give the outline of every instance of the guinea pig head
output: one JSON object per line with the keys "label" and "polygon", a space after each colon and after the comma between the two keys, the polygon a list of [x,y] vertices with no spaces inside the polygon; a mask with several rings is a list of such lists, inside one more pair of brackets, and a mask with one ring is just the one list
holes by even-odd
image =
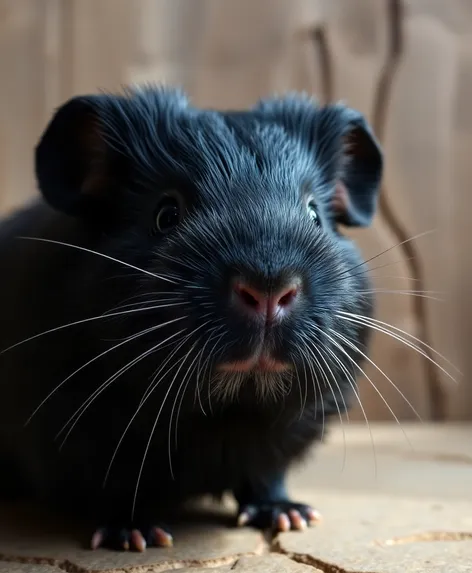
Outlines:
{"label": "guinea pig head", "polygon": [[175,332],[183,332],[165,352],[173,352],[185,365],[189,385],[207,379],[210,394],[224,402],[233,400],[244,390],[266,400],[280,399],[297,390],[294,380],[321,392],[334,370],[352,371],[353,346],[364,343],[355,324],[343,320],[343,313],[367,314],[371,307],[365,265],[353,242],[340,233],[340,226],[368,226],[374,216],[382,172],[382,154],[378,143],[362,114],[341,104],[319,106],[308,97],[297,95],[266,99],[246,111],[219,111],[194,108],[180,91],[161,88],[134,89],[123,95],[98,95],[72,99],[56,112],[36,151],[38,181],[46,200],[59,210],[106,228],[107,236],[118,236],[126,246],[127,260],[147,272],[140,279],[140,288],[149,294],[166,292],[179,299],[181,305],[152,314],[152,323],[176,318]]}

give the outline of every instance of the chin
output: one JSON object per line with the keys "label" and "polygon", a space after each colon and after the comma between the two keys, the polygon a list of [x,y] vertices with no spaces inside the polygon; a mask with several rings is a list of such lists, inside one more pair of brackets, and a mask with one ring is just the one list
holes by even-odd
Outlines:
{"label": "chin", "polygon": [[269,356],[255,355],[247,359],[222,362],[216,369],[213,376],[211,395],[221,403],[232,403],[238,401],[241,392],[253,394],[258,401],[266,402],[283,399],[291,389],[294,372],[293,364]]}

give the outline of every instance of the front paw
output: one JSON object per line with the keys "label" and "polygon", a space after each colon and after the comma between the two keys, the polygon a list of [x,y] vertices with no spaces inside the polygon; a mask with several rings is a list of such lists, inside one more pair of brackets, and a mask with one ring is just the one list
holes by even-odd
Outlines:
{"label": "front paw", "polygon": [[165,527],[156,525],[147,525],[123,526],[120,524],[115,524],[97,528],[92,537],[90,545],[92,549],[96,549],[100,547],[104,547],[115,550],[133,550],[143,552],[148,546],[161,547],[169,547],[173,545],[173,541],[172,536]]}
{"label": "front paw", "polygon": [[313,526],[321,521],[321,514],[316,510],[307,505],[288,501],[283,501],[279,502],[265,502],[253,504],[247,504],[240,507],[237,522],[239,527],[246,526],[251,526],[261,529],[270,529],[276,532],[282,532],[292,530],[304,530],[308,526]]}

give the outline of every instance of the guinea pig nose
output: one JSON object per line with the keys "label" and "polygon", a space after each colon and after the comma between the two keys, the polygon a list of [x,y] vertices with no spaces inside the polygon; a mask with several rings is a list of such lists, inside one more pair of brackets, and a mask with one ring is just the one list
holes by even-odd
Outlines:
{"label": "guinea pig nose", "polygon": [[236,303],[247,312],[255,316],[259,316],[269,322],[280,319],[287,315],[291,310],[299,295],[299,285],[294,282],[272,293],[257,289],[243,282],[237,282],[234,286],[234,293]]}

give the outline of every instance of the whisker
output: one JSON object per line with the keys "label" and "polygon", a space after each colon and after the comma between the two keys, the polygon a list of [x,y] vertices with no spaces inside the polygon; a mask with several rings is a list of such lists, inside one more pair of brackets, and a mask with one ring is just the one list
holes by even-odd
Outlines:
{"label": "whisker", "polygon": [[129,337],[125,340],[99,354],[84,364],[69,375],[47,395],[26,421],[25,426],[27,426],[35,415],[46,402],[69,380],[74,376],[91,364],[107,354],[127,343],[140,337],[145,335],[150,332],[157,330],[167,325],[183,319],[179,317],[165,323],[153,326]]}
{"label": "whisker", "polygon": [[[307,397],[308,391],[308,378],[306,370],[306,364],[308,364],[308,367],[312,373],[312,369],[310,367],[310,362],[309,360],[303,351],[306,345],[303,339],[303,334],[297,334],[297,338],[302,345],[302,349],[299,348],[298,350],[302,359],[302,364],[304,369],[305,377],[305,406],[306,404]],[[318,398],[315,387],[314,385],[315,412],[319,411],[318,410]]]}
{"label": "whisker", "polygon": [[381,373],[392,386],[400,395],[422,423],[423,420],[409,400],[393,381],[389,378],[383,370],[364,353],[355,345],[345,337],[337,332],[330,329],[333,334],[342,340],[344,340],[354,351],[358,353]]}
{"label": "whisker", "polygon": [[[154,375],[150,383],[145,391],[136,411],[129,421],[121,436],[114,451],[105,476],[102,487],[105,487],[113,464],[119,449],[130,427],[147,400],[158,386],[164,377],[172,370],[173,366],[156,382],[156,380],[160,374],[172,358],[179,350],[198,330],[206,325],[208,322],[195,329],[191,333],[184,336],[178,345],[166,359]],[[179,360],[174,365],[178,364]]]}
{"label": "whisker", "polygon": [[372,279],[392,279],[405,280],[415,282],[420,282],[420,279],[414,278],[409,276],[393,275],[370,275],[371,280]]}
{"label": "whisker", "polygon": [[[219,341],[219,339],[212,348],[211,352],[208,355],[203,366],[203,379],[207,379],[207,374],[209,370],[211,375],[212,361],[214,361],[216,354],[215,349]],[[213,415],[213,412],[211,400],[211,396],[214,391],[210,382],[207,384],[208,392],[207,396],[208,398],[208,404],[210,413]],[[225,343],[218,351],[218,352],[222,353],[229,343]],[[222,336],[224,336],[229,331],[225,330]],[[237,378],[242,379],[241,373]],[[208,379],[211,377],[208,375]]]}
{"label": "whisker", "polygon": [[210,290],[207,286],[201,285],[190,284],[185,288],[192,289],[201,290],[210,291]]}
{"label": "whisker", "polygon": [[418,234],[392,246],[386,249],[374,256],[358,264],[346,271],[344,271],[338,276],[343,276],[344,274],[348,274],[357,268],[365,265],[392,250],[407,243],[427,235],[435,232],[434,228],[433,230],[429,230]]}
{"label": "whisker", "polygon": [[178,295],[183,293],[183,291],[179,290],[175,290],[171,291],[164,291],[149,293],[151,292],[146,292],[138,293],[134,295],[127,297],[123,300],[121,304],[127,303],[129,301],[149,296],[152,294],[152,296],[165,296]]}
{"label": "whisker", "polygon": [[185,329],[182,329],[143,353],[116,372],[97,388],[89,397],[73,414],[69,420],[61,429],[56,436],[55,441],[65,431],[68,425],[72,423],[72,425],[66,435],[59,449],[62,449],[68,437],[84,413],[99,396],[104,391],[122,375],[138,363],[154,352],[174,337],[185,331]]}
{"label": "whisker", "polygon": [[150,434],[145,450],[142,462],[139,471],[134,495],[131,514],[131,519],[133,519],[134,515],[137,497],[138,492],[144,466],[152,439],[161,413],[164,407],[170,392],[181,369],[183,365],[195,347],[196,343],[194,343],[187,354],[185,356],[175,374],[164,397],[160,408],[156,417],[152,428]]}
{"label": "whisker", "polygon": [[304,402],[303,400],[302,412],[303,414],[304,409],[305,409],[308,396],[308,380],[306,368],[306,363],[304,358],[302,355],[302,363],[304,371],[305,387]]}
{"label": "whisker", "polygon": [[324,345],[326,350],[338,364],[343,372],[345,373],[348,382],[356,398],[364,418],[370,436],[374,459],[374,466],[375,476],[377,479],[378,471],[377,460],[375,444],[373,437],[373,433],[365,410],[361,400],[354,376],[354,374],[348,371],[347,367],[333,351],[328,345]]}
{"label": "whisker", "polygon": [[360,292],[367,292],[371,293],[382,292],[393,292],[412,293],[419,294],[440,295],[444,295],[444,292],[431,290],[404,289],[389,289],[381,287],[382,288],[374,288],[361,290]]}
{"label": "whisker", "polygon": [[364,325],[387,335],[413,349],[419,354],[430,361],[435,366],[439,369],[456,384],[459,382],[444,368],[433,359],[417,345],[412,343],[403,337],[388,330],[389,327],[399,331],[408,336],[416,340],[441,358],[462,375],[462,373],[448,360],[441,354],[412,335],[385,323],[376,320],[386,327],[379,326],[368,321],[359,316],[358,317],[350,316],[342,316],[338,315],[338,317],[356,324]]}
{"label": "whisker", "polygon": [[413,260],[413,256],[408,258],[400,259],[374,267],[365,269],[361,272],[350,274],[350,277],[353,278],[359,276],[364,276],[367,272],[371,277],[370,273],[374,271],[393,266],[402,263],[408,262],[412,260]]}
{"label": "whisker", "polygon": [[[332,370],[319,349],[313,344],[311,340],[307,339],[307,344],[309,343],[312,349],[311,354],[321,371],[327,385],[332,395],[338,414],[343,435],[343,439],[344,449],[342,471],[344,471],[346,462],[346,436],[340,408],[333,389],[327,375],[320,362],[315,355],[314,352],[316,350],[326,366],[341,396],[345,410],[348,417],[348,413],[346,404],[338,382]],[[307,350],[310,351],[310,349],[307,345]]]}
{"label": "whisker", "polygon": [[374,289],[372,290],[360,290],[358,294],[394,294],[422,298],[439,302],[443,302],[445,300],[437,297],[419,293],[419,292],[410,291],[390,290]]}
{"label": "whisker", "polygon": [[20,236],[19,239],[26,240],[30,240],[42,242],[55,244],[72,248],[92,254],[94,254],[138,271],[145,274],[164,281],[168,282],[172,284],[177,284],[175,281],[171,280],[166,277],[159,275],[155,274],[151,272],[126,262],[104,254],[81,246],[75,245],[60,241],[43,238],[35,237],[30,237]]}
{"label": "whisker", "polygon": [[[425,347],[438,356],[443,360],[460,375],[463,376],[463,374],[456,365],[435,349],[420,339],[408,332],[383,321],[369,317],[369,321],[374,323],[379,324],[392,329],[397,332],[399,332],[408,337],[414,340]],[[367,317],[351,313],[340,311],[340,313],[351,317],[356,318],[367,320]]]}
{"label": "whisker", "polygon": [[293,366],[296,373],[299,388],[300,392],[300,409],[299,422],[302,418],[306,406],[307,396],[307,389],[308,383],[307,379],[305,361],[304,357],[302,353],[300,353],[301,357],[302,365],[304,370],[305,380],[305,395],[303,392],[300,378],[293,354],[291,357]]}
{"label": "whisker", "polygon": [[[107,312],[112,312],[127,305],[129,302],[151,296],[156,297],[174,297],[176,301],[183,300],[183,296],[184,292],[177,289],[173,291],[151,292],[141,292],[125,298],[118,304],[110,308]],[[156,302],[163,300],[167,302],[167,299],[156,299]]]}
{"label": "whisker", "polygon": [[[188,301],[183,301],[182,298],[174,297],[175,298],[159,299],[151,299],[138,302],[130,303],[119,305],[110,310],[105,312],[104,315],[108,315],[110,313],[119,309],[123,309],[137,307],[144,305],[149,305],[159,303],[175,303],[178,305],[189,304]],[[162,307],[165,308],[165,306]]]}
{"label": "whisker", "polygon": [[[146,391],[146,397],[141,399],[137,409],[128,422],[115,448],[110,461],[102,484],[102,488],[105,488],[115,459],[121,445],[130,427],[149,396],[158,385],[163,378],[172,371],[173,368],[183,360],[183,357],[181,357],[169,367],[162,378],[154,385],[155,380],[157,376],[153,378]],[[174,351],[171,356],[175,354],[183,344],[189,339],[188,335]],[[170,357],[164,365],[165,366],[170,361]],[[149,391],[152,385],[151,391]]]}
{"label": "whisker", "polygon": [[[188,385],[191,379],[189,375],[183,389],[179,404],[177,411],[175,426],[175,449],[178,450],[178,422],[183,401]],[[173,412],[180,389],[185,379],[184,377],[182,383],[177,393],[176,400],[172,409],[169,428],[169,440],[168,444],[169,462],[172,479],[175,479],[172,467],[171,454],[171,433]],[[194,372],[200,362],[200,361],[205,349],[206,344],[197,354],[188,371],[192,368],[192,373]],[[216,331],[220,330],[222,326],[216,328],[210,329],[210,335],[207,340],[207,342],[212,339]],[[221,334],[215,345],[221,340],[222,336]],[[191,366],[199,359],[194,368]]]}
{"label": "whisker", "polygon": [[[360,354],[368,361],[386,378],[402,397],[416,415],[420,421],[422,421],[421,417],[411,403],[401,391],[379,367],[362,352],[359,348],[337,332],[330,328],[330,332],[335,336],[349,345],[355,352]],[[336,345],[349,359],[360,371],[365,377],[382,400],[396,421],[410,446],[412,447],[411,443],[400,421],[382,394],[365,372],[349,355],[338,342]],[[325,336],[329,336],[326,332]],[[333,343],[335,342],[332,338]]]}
{"label": "whisker", "polygon": [[195,271],[199,273],[202,272],[206,272],[207,269],[202,265],[195,264],[187,260],[180,260],[165,253],[159,252],[159,256],[163,258],[190,270]]}
{"label": "whisker", "polygon": [[[202,369],[208,362],[210,357],[213,353],[215,348],[219,341],[226,333],[226,330],[217,341],[208,355],[207,360],[201,365],[201,358],[208,343],[211,339],[213,335],[209,337],[205,343],[198,363],[198,367],[196,383],[196,394],[202,412],[204,416],[207,416],[202,403],[199,385],[200,378],[202,373]],[[223,327],[221,325],[216,331],[216,332]]]}
{"label": "whisker", "polygon": [[[188,334],[186,339],[184,343],[196,332],[211,322],[211,320],[207,320],[205,323],[199,326]],[[163,369],[163,365],[160,365],[153,373],[151,376],[151,380],[153,378],[155,379]],[[207,313],[201,317],[202,320],[210,316],[211,316],[212,313]],[[146,393],[145,393],[142,398],[141,403],[146,397]],[[223,319],[219,319],[214,321],[216,323],[221,321]],[[173,354],[170,355],[173,356]]]}
{"label": "whisker", "polygon": [[1,351],[0,354],[6,353],[16,347],[31,341],[45,335],[78,325],[99,320],[101,320],[115,316],[121,316],[138,312],[144,312],[161,308],[166,308],[169,306],[177,306],[182,303],[172,305],[165,305],[163,306],[159,305],[137,309],[133,309],[111,313],[98,315],[96,316],[83,319],[66,324],[44,331],[14,344]]}
{"label": "whisker", "polygon": [[153,392],[157,387],[164,376],[161,377],[157,383],[156,381],[157,379],[166,366],[172,359],[175,355],[186,343],[193,335],[196,331],[194,330],[180,339],[178,345],[174,349],[167,357],[165,361],[157,368],[151,377],[151,380],[143,394],[140,401],[138,405],[138,409],[136,413],[138,413],[141,408]]}
{"label": "whisker", "polygon": [[[346,414],[346,418],[348,423],[350,423],[349,414],[347,406],[342,392],[336,377],[323,354],[322,355],[322,350],[325,350],[327,348],[326,344],[320,341],[320,348],[315,346],[312,341],[310,341],[311,347],[312,345],[313,350],[316,350],[328,369],[328,370],[331,375],[331,377],[335,384],[338,391],[339,391],[342,401]],[[333,397],[336,403],[337,401],[333,393]]]}
{"label": "whisker", "polygon": [[[316,408],[317,399],[316,394],[316,389],[318,389],[320,399],[322,414],[322,432],[320,438],[322,442],[324,437],[325,427],[325,410],[324,406],[323,393],[321,388],[321,384],[318,378],[318,376],[311,362],[312,361],[308,361],[308,366],[312,374],[313,387],[315,395],[315,410]],[[303,339],[299,337],[303,344],[306,351],[310,352],[310,350],[306,343]],[[316,358],[312,353],[310,353],[318,364],[318,366],[325,377],[324,372]]]}
{"label": "whisker", "polygon": [[[177,390],[176,394],[171,411],[169,423],[168,438],[168,448],[169,468],[172,481],[175,479],[172,462],[171,442],[171,438],[172,422],[176,404],[179,398],[180,393],[183,388],[179,411],[189,382],[191,373],[193,373],[193,366],[195,363],[195,366],[201,351],[198,351],[186,371]],[[192,348],[194,348],[198,344],[201,339],[200,336],[195,343]],[[176,441],[177,439],[178,417],[176,423]]]}

